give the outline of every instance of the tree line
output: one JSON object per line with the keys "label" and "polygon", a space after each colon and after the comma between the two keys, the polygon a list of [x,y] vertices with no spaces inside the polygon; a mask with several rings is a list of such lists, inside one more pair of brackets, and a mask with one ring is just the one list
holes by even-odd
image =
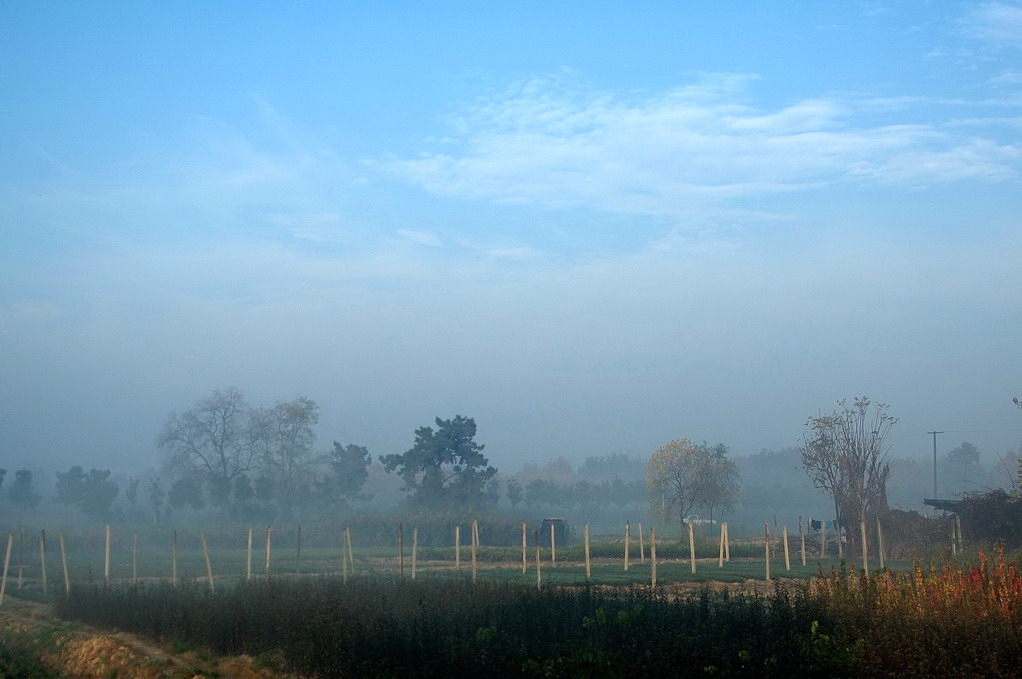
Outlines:
{"label": "tree line", "polygon": [[[354,501],[371,498],[363,491],[373,459],[365,447],[335,442],[326,454],[316,453],[314,429],[319,411],[315,402],[302,396],[264,409],[250,406],[235,388],[216,391],[184,412],[170,414],[158,439],[165,468],[174,480],[165,490],[160,479],[151,480],[144,492],[158,517],[165,498],[168,509],[214,507],[240,516],[273,508],[277,515],[287,519],[297,511],[346,508]],[[645,483],[640,480],[579,480],[569,483],[540,478],[501,478],[484,453],[485,446],[476,441],[477,427],[474,418],[458,415],[449,419],[435,418],[433,424],[415,429],[411,446],[406,452],[377,456],[384,472],[400,479],[407,509],[433,511],[494,510],[504,498],[514,511],[519,505],[560,509],[594,507],[611,503],[620,506],[645,502]],[[622,456],[588,458],[585,471],[597,474],[622,469],[633,462]]]}
{"label": "tree line", "polygon": [[[335,442],[327,453],[318,453],[315,446],[319,406],[304,396],[266,408],[250,406],[236,388],[216,391],[184,412],[170,414],[157,440],[166,469],[175,479],[165,493],[169,508],[214,506],[239,517],[270,509],[279,517],[290,520],[296,513],[315,508],[332,511],[349,507],[352,502],[371,498],[363,491],[373,459],[365,446]],[[458,415],[450,419],[435,418],[435,425],[416,428],[412,447],[404,453],[378,456],[385,472],[400,476],[409,506],[437,510],[480,508],[497,503],[496,471],[483,453],[484,446],[475,441],[476,425],[472,418]],[[157,479],[145,491],[158,517],[164,491]]]}
{"label": "tree line", "polygon": [[[287,520],[311,513],[332,514],[374,497],[365,491],[374,459],[363,445],[335,441],[325,452],[315,447],[319,405],[302,396],[266,407],[251,406],[236,388],[218,390],[183,411],[170,413],[157,438],[164,474],[144,480],[129,478],[123,492],[107,470],[77,466],[56,474],[55,499],[66,507],[92,519],[109,519],[117,497],[124,497],[133,509],[143,500],[157,522],[185,509],[213,511],[237,520]],[[408,451],[375,457],[383,472],[401,480],[405,508],[417,511],[493,511],[502,502],[516,510],[592,513],[614,506],[620,511],[647,502],[651,515],[683,521],[698,514],[711,520],[733,509],[741,497],[741,476],[727,446],[679,439],[660,447],[645,461],[620,455],[587,458],[576,472],[565,458],[554,459],[541,468],[527,463],[517,475],[501,477],[476,440],[475,419],[458,415],[416,429]],[[832,412],[808,418],[796,455],[810,483],[831,498],[835,518],[846,527],[881,517],[888,513],[887,486],[893,469],[886,438],[897,422],[885,405],[863,397],[839,404]],[[950,491],[984,477],[977,447],[964,441],[942,458],[940,481]],[[17,470],[12,481],[0,468],[0,488],[22,514],[38,505],[42,497],[29,470]],[[1022,470],[1012,473],[1010,498],[1022,496]],[[756,474],[754,460],[771,456],[766,452],[743,461],[748,473]]]}

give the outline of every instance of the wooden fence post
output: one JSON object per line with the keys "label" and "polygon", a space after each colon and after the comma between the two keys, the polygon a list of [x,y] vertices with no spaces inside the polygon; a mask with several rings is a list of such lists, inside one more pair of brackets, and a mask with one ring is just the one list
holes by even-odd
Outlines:
{"label": "wooden fence post", "polygon": [[885,559],[883,535],[879,516],[876,521],[877,525],[878,548],[880,568],[881,570],[885,570]]}
{"label": "wooden fence post", "polygon": [[253,528],[249,526],[247,537],[247,548],[246,571],[246,580],[251,580],[252,570],[253,539]]}
{"label": "wooden fence post", "polygon": [[788,530],[786,525],[783,525],[783,532],[784,552],[786,572],[791,570],[790,561],[789,547],[788,540]]}
{"label": "wooden fence post", "polygon": [[590,545],[589,524],[585,524],[583,533],[584,535],[584,550],[586,574],[587,579],[591,577]]}
{"label": "wooden fence post", "polygon": [[347,550],[348,552],[347,537],[347,527],[342,532],[341,538],[342,546],[341,562],[342,568],[342,578],[343,583],[347,583],[348,571],[348,557]]}
{"label": "wooden fence post", "polygon": [[460,525],[456,525],[454,533],[455,553],[456,569],[459,570],[461,569],[460,549],[461,547],[460,530]]}
{"label": "wooden fence post", "polygon": [[688,524],[688,532],[690,552],[691,572],[696,574],[696,560],[694,538],[694,525],[690,521]]}
{"label": "wooden fence post", "polygon": [[802,518],[800,515],[799,520],[800,550],[802,566],[806,566],[806,554],[805,533],[803,530],[802,522]]}
{"label": "wooden fence post", "polygon": [[527,571],[527,523],[523,520],[521,523],[521,528],[522,536],[521,534],[522,557],[522,572],[524,575]]}
{"label": "wooden fence post", "polygon": [[177,571],[177,530],[173,528],[172,535],[171,555],[172,575],[172,584],[175,588],[178,584]]}
{"label": "wooden fence post", "polygon": [[725,547],[725,561],[730,563],[730,546],[729,527],[729,523],[725,521],[724,525]]}
{"label": "wooden fence post", "polygon": [[770,559],[770,541],[769,522],[764,523],[765,538],[764,542],[765,552],[765,578],[768,582],[771,578]]}
{"label": "wooden fence post", "polygon": [[65,593],[70,593],[70,582],[64,540],[64,534],[62,530],[58,534],[62,565],[65,585]]}
{"label": "wooden fence post", "polygon": [[45,558],[46,554],[46,549],[45,530],[43,529],[40,534],[40,543],[39,541],[40,552],[41,582],[44,596],[48,593],[47,584],[46,562]]}
{"label": "wooden fence post", "polygon": [[399,523],[399,570],[400,578],[404,579],[404,534],[403,523]]}
{"label": "wooden fence post", "polygon": [[552,567],[556,565],[556,543],[555,526],[552,522],[549,527],[550,529],[551,557],[551,563]]}
{"label": "wooden fence post", "polygon": [[2,579],[0,579],[0,606],[3,605],[5,596],[11,553],[13,549],[13,533],[10,533],[8,538],[3,570]]}
{"label": "wooden fence post", "polygon": [[536,548],[535,559],[536,567],[537,589],[541,589],[542,578],[541,575],[541,550],[539,534],[539,528],[535,532],[535,540]]}
{"label": "wooden fence post", "polygon": [[477,580],[477,551],[479,544],[479,537],[477,520],[473,519],[471,526],[471,534],[472,540],[471,549],[472,571],[472,581],[474,584]]}
{"label": "wooden fence post", "polygon": [[725,524],[723,521],[720,526],[719,548],[719,552],[718,567],[723,569],[724,561],[724,548],[725,528]]}
{"label": "wooden fence post", "polygon": [[643,532],[642,523],[638,522],[639,543],[640,549],[640,561],[643,565],[645,562],[645,554]]}
{"label": "wooden fence post", "polygon": [[412,554],[411,569],[411,579],[416,580],[417,555],[417,526],[413,530]]}
{"label": "wooden fence post", "polygon": [[630,536],[630,524],[626,520],[624,543],[624,571],[629,571],[629,558]]}
{"label": "wooden fence post", "polygon": [[105,546],[104,569],[104,582],[108,587],[110,583],[110,562],[111,540],[111,525],[107,523],[105,531]]}
{"label": "wooden fence post", "polygon": [[200,529],[200,539],[205,561],[209,585],[210,591],[215,593],[215,588],[213,574],[206,537],[203,529]]}
{"label": "wooden fence post", "polygon": [[266,529],[265,538],[265,560],[264,569],[266,577],[270,575],[271,551],[272,528],[269,524]]}
{"label": "wooden fence post", "polygon": [[353,549],[351,541],[351,537],[350,526],[346,530],[346,542],[348,551],[349,563],[352,575],[356,574],[355,573],[355,567],[353,557]]}
{"label": "wooden fence post", "polygon": [[651,564],[651,585],[654,589],[657,584],[657,563],[656,542],[655,525],[650,528],[650,542]]}

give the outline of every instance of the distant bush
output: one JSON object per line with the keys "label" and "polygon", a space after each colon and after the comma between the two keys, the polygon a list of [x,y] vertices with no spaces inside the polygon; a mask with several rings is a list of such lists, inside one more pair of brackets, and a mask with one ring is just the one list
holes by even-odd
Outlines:
{"label": "distant bush", "polygon": [[911,559],[917,557],[939,557],[944,547],[950,544],[950,520],[943,517],[926,516],[914,511],[891,510],[882,521],[885,546],[891,559]]}
{"label": "distant bush", "polygon": [[963,536],[970,541],[993,542],[999,540],[1012,549],[1022,547],[1022,499],[998,489],[987,493],[966,495],[959,503],[958,512],[961,519]]}

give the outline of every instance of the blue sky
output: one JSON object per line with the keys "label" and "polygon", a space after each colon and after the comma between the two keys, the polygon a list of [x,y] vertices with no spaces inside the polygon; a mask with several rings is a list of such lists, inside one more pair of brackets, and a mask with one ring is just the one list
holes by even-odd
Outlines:
{"label": "blue sky", "polygon": [[0,452],[5,466],[88,463],[138,469],[157,463],[153,442],[166,414],[229,384],[262,405],[304,393],[323,407],[321,440],[365,443],[375,455],[402,451],[434,416],[472,415],[494,464],[514,470],[521,462],[622,452],[643,456],[674,437],[723,441],[739,453],[793,445],[806,417],[843,399],[867,393],[900,417],[893,453],[916,456],[929,451],[928,429],[946,429],[948,447],[971,440],[991,459],[1022,442],[1022,415],[1010,402],[1022,389],[1018,342],[1022,321],[1018,267],[1022,228],[1022,3],[1006,2],[690,3],[520,3],[506,6],[393,4],[350,9],[331,3],[4,3],[0,13]]}

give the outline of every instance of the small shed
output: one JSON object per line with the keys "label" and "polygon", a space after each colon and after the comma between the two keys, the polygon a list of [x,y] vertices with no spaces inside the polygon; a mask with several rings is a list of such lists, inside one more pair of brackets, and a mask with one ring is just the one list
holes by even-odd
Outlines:
{"label": "small shed", "polygon": [[924,498],[923,503],[925,505],[934,507],[937,509],[957,514],[961,505],[961,500],[933,499]]}
{"label": "small shed", "polygon": [[557,546],[565,546],[568,542],[568,525],[565,519],[559,517],[557,518],[544,518],[541,524],[539,534],[540,546],[548,548],[551,546],[551,527],[553,528],[554,544]]}

